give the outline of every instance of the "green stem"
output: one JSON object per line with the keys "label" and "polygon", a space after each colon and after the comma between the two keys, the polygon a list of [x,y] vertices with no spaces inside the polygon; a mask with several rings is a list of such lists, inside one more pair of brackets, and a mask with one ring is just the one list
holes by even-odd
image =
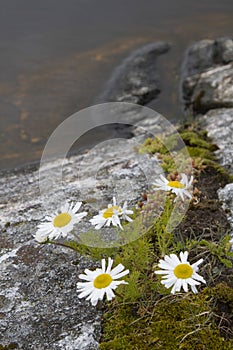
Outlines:
{"label": "green stem", "polygon": [[74,247],[67,245],[64,243],[57,242],[53,241],[48,242],[50,243],[58,246],[60,246],[71,249],[77,252],[77,251]]}

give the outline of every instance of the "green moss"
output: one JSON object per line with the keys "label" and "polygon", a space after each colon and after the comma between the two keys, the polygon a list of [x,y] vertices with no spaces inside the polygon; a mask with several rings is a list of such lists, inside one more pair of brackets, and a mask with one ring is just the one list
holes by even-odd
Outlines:
{"label": "green moss", "polygon": [[154,138],[150,138],[146,139],[142,145],[138,147],[138,152],[141,154],[147,153],[152,154],[158,153],[163,154],[167,153],[167,149],[166,149],[161,141],[156,137]]}
{"label": "green moss", "polygon": [[229,287],[226,283],[220,283],[211,289],[211,293],[210,293],[215,299],[216,300],[227,305],[229,308],[229,313],[233,314],[233,288]]}
{"label": "green moss", "polygon": [[5,346],[4,346],[0,344],[0,350],[6,350],[17,349],[18,348],[18,344],[16,343],[11,343],[9,344]]}
{"label": "green moss", "polygon": [[195,130],[193,131],[182,131],[180,135],[186,145],[191,147],[195,147],[207,149],[211,151],[213,151],[217,149],[217,147],[213,144],[211,143],[210,139],[207,138],[206,133],[202,133]]}
{"label": "green moss", "polygon": [[205,148],[197,147],[186,146],[189,153],[192,158],[196,158],[198,157],[204,159],[212,160],[214,159],[213,155],[211,151]]}
{"label": "green moss", "polygon": [[[191,124],[187,124],[178,129],[178,131],[180,136],[183,141],[190,156],[193,160],[193,166],[197,169],[202,169],[206,165],[210,165],[216,169],[222,178],[224,178],[225,182],[233,182],[233,175],[228,174],[228,172],[221,166],[217,162],[213,151],[217,150],[217,146],[211,142],[211,139],[207,135],[207,131],[200,129],[199,126]],[[176,152],[176,158],[180,165],[182,160],[182,156],[179,162],[179,151],[182,149],[183,145],[180,140],[176,135],[172,135],[166,138],[164,136],[159,139],[158,137],[154,138],[155,139],[149,138],[138,148],[138,152],[141,153],[157,154],[161,161],[161,166],[166,173],[172,173],[177,171],[177,167],[173,155],[170,153],[174,151]]]}
{"label": "green moss", "polygon": [[135,349],[142,350],[156,348],[171,350],[183,349],[188,350],[197,349],[201,350],[208,349],[221,349],[230,350],[233,346],[233,340],[226,341],[221,335],[217,327],[212,321],[213,317],[213,298],[209,297],[207,290],[201,294],[195,295],[188,294],[184,297],[178,295],[172,296],[170,295],[165,298],[160,295],[154,296],[157,300],[150,304],[143,307],[136,304],[120,306],[116,309],[111,310],[105,314],[105,331],[101,345],[101,350],[117,350],[124,349],[131,350]]}

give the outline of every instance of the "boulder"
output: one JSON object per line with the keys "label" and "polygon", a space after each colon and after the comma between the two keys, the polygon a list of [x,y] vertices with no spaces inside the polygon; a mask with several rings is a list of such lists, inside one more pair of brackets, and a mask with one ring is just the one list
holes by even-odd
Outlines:
{"label": "boulder", "polygon": [[206,113],[208,110],[216,108],[233,107],[233,80],[232,76],[233,70],[233,66],[232,62],[233,58],[233,41],[229,38],[221,38],[216,40],[204,40],[196,43],[189,47],[185,55],[182,70],[181,86],[182,96],[186,108],[190,109],[192,113],[196,114],[201,113]]}
{"label": "boulder", "polygon": [[166,53],[170,48],[169,44],[161,42],[154,42],[156,43],[151,43],[132,52],[114,71],[103,91],[98,98],[96,102],[130,102],[145,105],[158,96],[161,91],[157,66],[157,60],[160,55]]}

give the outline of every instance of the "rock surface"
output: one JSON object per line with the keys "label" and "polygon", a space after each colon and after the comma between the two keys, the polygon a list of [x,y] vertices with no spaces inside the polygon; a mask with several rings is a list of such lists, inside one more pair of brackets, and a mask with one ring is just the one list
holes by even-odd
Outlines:
{"label": "rock surface", "polygon": [[[233,175],[233,109],[227,107],[233,107],[233,40],[230,38],[221,38],[216,40],[202,40],[189,47],[185,55],[183,66],[182,81],[182,93],[186,106],[195,114],[199,113],[199,121],[202,127],[208,131],[208,135],[219,148],[215,153],[219,163],[227,169]],[[233,235],[233,183],[224,186],[226,187],[218,191],[219,197],[223,204],[223,208],[227,210],[228,218],[232,228],[232,237]]]}
{"label": "rock surface", "polygon": [[[213,142],[218,145],[219,149],[215,153],[219,163],[227,169],[229,173],[233,174],[233,109],[228,109],[218,109],[209,111],[203,118],[201,123],[206,130],[208,131],[208,135],[212,138]],[[218,193],[220,201],[222,201],[224,210],[226,209],[227,216],[231,226],[232,243],[233,241],[233,183],[231,183],[227,185],[222,189],[219,189]]]}
{"label": "rock surface", "polygon": [[161,90],[160,87],[159,76],[157,68],[157,60],[159,55],[166,53],[169,49],[169,44],[161,42],[162,43],[151,43],[135,51],[124,60],[121,65],[116,68],[105,88],[105,90],[98,98],[97,102],[115,101],[124,102],[130,102],[144,105],[157,97]]}
{"label": "rock surface", "polygon": [[182,74],[182,97],[187,108],[191,109],[192,113],[204,113],[209,110],[215,108],[233,107],[233,63],[233,41],[229,38],[222,38],[215,40],[203,40],[189,47],[185,55]]}
{"label": "rock surface", "polygon": [[200,118],[204,129],[208,130],[208,135],[211,137],[213,141],[219,148],[215,153],[220,164],[224,166],[232,175],[233,173],[233,108],[216,109],[208,111],[207,114]]}
{"label": "rock surface", "polygon": [[[120,201],[127,199],[130,205],[135,205],[141,194],[145,190],[150,178],[162,172],[155,156],[151,158],[146,155],[138,156],[135,148],[145,136],[138,133],[137,137],[129,140],[123,139],[112,139],[100,144],[84,154],[71,157],[64,162],[58,159],[46,164],[44,170],[40,175],[40,184],[48,180],[63,166],[63,184],[55,182],[48,192],[40,194],[38,169],[2,174],[0,181],[0,205],[1,209],[0,224],[0,281],[1,285],[0,294],[0,345],[5,346],[14,345],[16,349],[27,350],[31,349],[40,350],[67,349],[82,350],[91,350],[98,349],[98,342],[100,338],[101,320],[101,313],[87,301],[78,299],[76,289],[79,274],[86,268],[95,268],[97,263],[74,252],[58,246],[38,245],[32,237],[36,230],[36,225],[44,219],[46,208],[50,214],[61,205],[66,198],[70,201],[86,200],[83,210],[89,211],[89,216],[80,223],[80,230],[90,226],[88,222],[91,214],[95,214],[100,207],[110,202],[114,193]],[[154,117],[154,127],[158,130],[159,120]],[[152,119],[148,118],[149,124],[153,130]],[[136,114],[128,111],[130,119]]]}

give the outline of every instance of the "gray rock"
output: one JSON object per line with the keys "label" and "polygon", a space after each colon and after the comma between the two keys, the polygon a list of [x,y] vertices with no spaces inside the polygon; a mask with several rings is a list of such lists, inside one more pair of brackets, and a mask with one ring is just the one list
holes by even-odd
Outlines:
{"label": "gray rock", "polygon": [[186,78],[184,88],[186,92],[186,96],[189,95],[188,103],[189,107],[193,108],[194,113],[204,113],[209,110],[216,108],[233,107],[233,65],[231,62],[230,64],[210,69],[202,73]]}
{"label": "gray rock", "polygon": [[[205,116],[200,118],[200,123],[204,129],[208,130],[208,136],[210,136],[212,140],[219,148],[215,153],[219,163],[227,169],[229,173],[233,174],[233,113],[233,109],[217,109],[209,111]],[[232,244],[233,242],[233,183],[229,183],[223,188],[218,191],[219,200],[223,203],[223,207],[226,211],[229,222],[231,226]]]}
{"label": "gray rock", "polygon": [[231,230],[232,242],[233,244],[233,183],[229,183],[231,184],[227,184],[224,188],[219,190],[218,193],[219,198],[222,202],[223,204],[223,208],[225,209],[227,213],[227,217],[231,226]]}
{"label": "gray rock", "polygon": [[216,63],[226,63],[226,64],[232,61],[233,61],[233,40],[230,38],[220,38],[216,40],[214,44],[215,46],[215,53],[214,58]]}
{"label": "gray rock", "polygon": [[[219,163],[227,169],[233,175],[233,107],[233,97],[233,40],[229,38],[220,38],[216,40],[203,40],[194,44],[187,50],[183,64],[182,81],[182,96],[186,105],[194,115],[200,113],[198,120],[203,129],[206,129],[213,142],[219,147],[215,153]],[[232,238],[233,236],[233,184],[231,183],[218,191],[219,198],[227,212],[228,219],[232,228]]]}
{"label": "gray rock", "polygon": [[206,115],[200,117],[200,122],[203,128],[207,130],[209,135],[213,141],[219,148],[215,153],[220,164],[226,168],[233,175],[233,108],[228,109],[218,109],[209,111]]}
{"label": "gray rock", "polygon": [[213,68],[214,62],[214,40],[210,40],[206,39],[195,43],[188,48],[185,53],[184,59],[182,67],[182,78],[184,79],[191,76],[198,74],[199,74],[210,68]]}
{"label": "gray rock", "polygon": [[[54,182],[47,192],[40,193],[38,182],[38,170],[33,169],[25,171],[2,173],[0,180],[0,198],[1,202],[0,231],[0,343],[3,347],[14,343],[17,349],[53,350],[57,349],[91,350],[98,349],[98,343],[101,333],[101,313],[87,301],[78,299],[76,289],[79,274],[87,267],[94,268],[98,266],[97,262],[62,247],[37,244],[33,238],[37,224],[43,220],[47,209],[51,213],[60,206],[66,198],[75,201],[85,200],[86,204],[82,207],[90,213],[77,228],[77,234],[90,226],[88,222],[90,215],[95,214],[100,207],[107,204],[115,193],[120,201],[127,198],[130,205],[135,205],[155,175],[162,172],[156,158],[145,155],[138,156],[135,148],[145,136],[139,134],[133,139],[127,140],[117,139],[106,141],[83,154],[71,157],[63,162],[58,159],[45,164],[39,182],[43,184],[63,167],[63,184]],[[158,129],[159,120],[155,118],[154,123]]]}
{"label": "gray rock", "polygon": [[160,87],[159,77],[157,69],[157,57],[165,53],[169,50],[169,44],[161,42],[156,43],[152,43],[136,50],[125,59],[120,66],[116,68],[106,86],[104,91],[97,100],[97,102],[108,102],[112,101],[117,102],[130,102],[144,105],[157,97],[161,90]]}
{"label": "gray rock", "polygon": [[194,114],[201,113],[205,113],[211,109],[216,108],[233,107],[233,92],[232,88],[233,80],[232,76],[233,68],[232,62],[233,58],[233,41],[229,38],[220,38],[216,40],[204,40],[194,44],[188,49],[185,55],[182,71],[181,88],[181,95],[186,107],[190,109]]}

